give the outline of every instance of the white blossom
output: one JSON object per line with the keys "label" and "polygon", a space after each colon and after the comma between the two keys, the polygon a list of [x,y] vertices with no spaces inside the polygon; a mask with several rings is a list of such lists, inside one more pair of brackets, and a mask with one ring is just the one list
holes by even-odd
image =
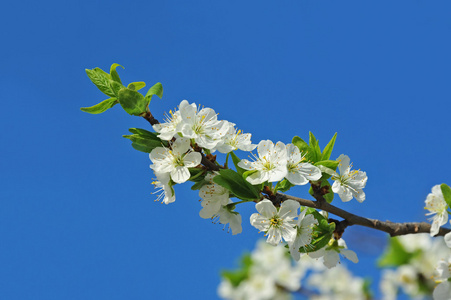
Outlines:
{"label": "white blossom", "polygon": [[305,161],[305,157],[306,153],[302,154],[301,153],[298,147],[293,144],[287,144],[287,175],[285,176],[289,182],[295,185],[303,185],[307,184],[310,180],[315,181],[320,179],[322,175],[321,170],[317,167]]}
{"label": "white blossom", "polygon": [[251,133],[244,134],[241,130],[236,131],[235,124],[229,122],[229,128],[228,130],[219,143],[216,148],[219,152],[224,153],[228,153],[234,151],[238,149],[244,151],[251,151],[255,149],[257,145],[251,143]]}
{"label": "white blossom", "polygon": [[435,215],[429,220],[432,220],[432,224],[430,234],[431,236],[435,236],[439,231],[440,226],[444,225],[448,220],[448,215],[447,210],[448,206],[443,196],[442,191],[440,185],[435,185],[432,189],[432,193],[429,193],[425,201],[425,209],[429,210],[429,214],[428,212],[427,215]]}
{"label": "white blossom", "polygon": [[357,263],[358,259],[356,254],[353,250],[348,250],[345,242],[343,239],[335,240],[332,238],[328,245],[314,252],[307,253],[312,258],[323,258],[323,264],[329,269],[337,265],[340,260],[339,254],[340,254],[352,262]]}
{"label": "white blossom", "polygon": [[209,108],[203,108],[199,110],[194,103],[190,105],[187,100],[183,100],[179,107],[182,120],[182,122],[178,127],[179,132],[186,138],[194,139],[195,141],[200,147],[208,149],[213,149],[221,142],[223,137],[229,129],[229,123],[226,121],[217,121],[217,115],[213,109]]}
{"label": "white blossom", "polygon": [[333,192],[338,194],[343,202],[350,201],[353,197],[360,202],[363,202],[365,199],[365,194],[363,191],[367,181],[366,173],[359,170],[351,170],[352,165],[348,156],[343,154],[338,157],[339,164],[338,167],[340,174],[335,172],[332,176],[332,180],[336,180],[335,181],[332,186]]}
{"label": "white blossom", "polygon": [[153,164],[149,166],[156,172],[161,173],[169,173],[172,180],[176,183],[182,183],[187,181],[190,177],[189,167],[194,167],[200,164],[201,160],[201,154],[197,152],[191,152],[190,141],[183,138],[178,138],[171,146],[172,150],[165,147],[158,147],[152,150],[149,156]]}
{"label": "white blossom", "polygon": [[161,173],[155,172],[155,174],[157,178],[157,180],[153,182],[152,183],[157,190],[152,194],[158,194],[156,201],[162,201],[162,203],[168,204],[174,202],[175,200],[175,194],[173,189],[169,184],[170,178],[169,173]]}
{"label": "white blossom", "polygon": [[271,140],[262,140],[257,147],[258,157],[255,155],[255,161],[251,162],[246,159],[241,160],[238,164],[242,169],[257,171],[246,178],[247,181],[254,185],[260,184],[266,182],[273,182],[282,180],[287,175],[287,153],[285,144],[281,142],[276,143],[276,146]]}
{"label": "white blossom", "polygon": [[284,241],[290,242],[294,240],[296,236],[296,229],[293,227],[297,224],[293,219],[297,217],[297,211],[300,206],[298,202],[291,200],[284,201],[278,209],[277,209],[270,200],[265,199],[256,204],[256,208],[259,213],[255,213],[251,215],[250,220],[251,225],[264,232],[268,236],[267,241],[269,244],[276,245],[280,243],[283,237]]}
{"label": "white blossom", "polygon": [[169,115],[165,114],[165,122],[163,123],[153,125],[153,129],[158,133],[158,137],[163,140],[169,141],[170,140],[174,137],[178,136],[179,129],[179,125],[182,121],[182,119],[179,111],[174,112],[170,109],[169,114]]}
{"label": "white blossom", "polygon": [[200,217],[206,219],[211,218],[218,213],[221,207],[229,203],[229,191],[225,188],[213,182],[214,174],[207,174],[204,179],[210,183],[202,186],[199,192],[199,195],[202,200],[201,204],[203,209],[199,212]]}
{"label": "white blossom", "polygon": [[291,256],[294,260],[299,261],[300,255],[299,249],[302,247],[308,249],[309,245],[310,245],[312,240],[313,226],[319,222],[314,218],[312,214],[306,215],[307,209],[304,209],[298,217],[297,223],[295,228],[296,230],[296,236],[294,241],[288,243]]}

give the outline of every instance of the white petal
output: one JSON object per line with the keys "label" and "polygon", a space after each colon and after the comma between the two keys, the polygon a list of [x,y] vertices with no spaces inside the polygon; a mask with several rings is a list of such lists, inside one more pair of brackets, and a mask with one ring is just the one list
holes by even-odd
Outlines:
{"label": "white petal", "polygon": [[324,256],[324,265],[329,269],[337,265],[338,261],[339,261],[339,257],[338,253],[334,250],[326,250]]}
{"label": "white petal", "polygon": [[447,281],[445,281],[441,283],[434,289],[433,294],[433,299],[436,300],[449,300],[451,299],[450,294],[451,296],[451,282]]}
{"label": "white petal", "polygon": [[177,166],[171,173],[171,177],[174,182],[178,183],[182,183],[186,182],[189,178],[190,177],[190,173],[187,167]]}
{"label": "white petal", "polygon": [[268,172],[264,172],[258,171],[250,175],[246,178],[247,181],[253,185],[257,185],[262,183],[268,180],[269,176],[268,177]]}
{"label": "white petal", "polygon": [[265,199],[256,204],[256,208],[259,213],[268,219],[272,218],[277,212],[276,208],[270,200]]}
{"label": "white petal", "polygon": [[196,152],[190,152],[192,153],[188,153],[183,159],[184,165],[187,167],[194,167],[200,164],[202,159],[202,157],[200,153]]}
{"label": "white petal", "polygon": [[340,175],[341,173],[342,175],[346,173],[350,163],[350,159],[347,155],[341,154],[337,159],[338,162],[339,160],[339,164],[338,167],[340,171]]}
{"label": "white petal", "polygon": [[265,158],[269,158],[274,148],[274,145],[272,141],[270,140],[263,140],[259,142],[257,149],[258,154],[260,158],[267,157]]}
{"label": "white petal", "polygon": [[358,258],[355,252],[351,250],[345,249],[341,249],[340,252],[342,255],[351,261],[355,263],[358,263]]}
{"label": "white petal", "polygon": [[284,219],[288,217],[294,218],[297,216],[297,212],[300,207],[300,205],[297,201],[291,200],[285,200],[281,205],[279,212],[279,216]]}
{"label": "white petal", "polygon": [[450,232],[448,233],[444,236],[444,238],[445,242],[448,247],[451,248],[451,232]]}
{"label": "white petal", "polygon": [[277,229],[273,227],[272,227],[268,230],[267,235],[268,235],[267,242],[268,243],[272,245],[276,246],[280,243],[282,238],[280,230]]}

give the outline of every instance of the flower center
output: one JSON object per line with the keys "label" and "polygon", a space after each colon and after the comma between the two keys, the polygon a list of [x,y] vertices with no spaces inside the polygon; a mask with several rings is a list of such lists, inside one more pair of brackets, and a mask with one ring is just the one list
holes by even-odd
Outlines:
{"label": "flower center", "polygon": [[270,226],[276,227],[277,228],[279,227],[283,224],[283,220],[277,216],[275,216],[270,219]]}

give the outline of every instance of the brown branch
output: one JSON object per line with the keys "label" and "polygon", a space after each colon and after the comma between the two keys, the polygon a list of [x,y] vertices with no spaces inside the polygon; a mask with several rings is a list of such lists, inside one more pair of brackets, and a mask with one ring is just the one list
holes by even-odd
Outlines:
{"label": "brown branch", "polygon": [[142,117],[148,121],[152,126],[156,124],[159,124],[159,121],[153,117],[153,116],[150,112],[146,112]]}
{"label": "brown branch", "polygon": [[[330,204],[325,201],[314,201],[300,198],[280,193],[277,193],[277,197],[280,197],[280,201],[289,200],[293,200],[299,202],[301,205],[323,210],[340,217],[344,219],[347,222],[339,222],[340,229],[344,230],[347,226],[358,225],[367,227],[386,232],[392,236],[420,233],[430,233],[431,224],[424,222],[395,223],[388,221],[383,221],[371,219],[359,216],[346,211]],[[437,236],[443,236],[451,231],[451,229],[441,227]]]}

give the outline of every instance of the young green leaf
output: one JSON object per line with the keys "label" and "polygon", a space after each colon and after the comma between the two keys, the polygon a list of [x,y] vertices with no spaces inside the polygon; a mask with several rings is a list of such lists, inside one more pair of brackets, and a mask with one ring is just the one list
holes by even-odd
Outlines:
{"label": "young green leaf", "polygon": [[98,114],[102,113],[112,107],[116,104],[118,103],[118,102],[117,98],[113,97],[108,99],[107,99],[93,106],[89,107],[85,107],[79,108],[84,112],[85,112],[93,114]]}
{"label": "young green leaf", "polygon": [[121,84],[123,84],[122,83],[118,74],[116,70],[117,67],[119,66],[125,69],[124,67],[116,63],[113,63],[110,68],[110,75],[111,79]]}
{"label": "young green leaf", "polygon": [[447,185],[443,183],[440,187],[444,197],[445,201],[448,205],[448,207],[451,207],[451,188]]}
{"label": "young green leaf", "polygon": [[143,129],[135,128],[130,128],[129,131],[134,134],[130,135],[124,135],[123,137],[130,139],[132,142],[132,146],[133,148],[142,152],[149,153],[155,148],[158,147],[167,146],[167,142],[159,139],[156,134]]}
{"label": "young green leaf", "polygon": [[145,87],[147,85],[143,82],[133,82],[131,83],[126,87],[132,90],[138,91],[139,90]]}
{"label": "young green leaf", "polygon": [[147,100],[147,105],[149,104],[153,95],[156,95],[161,99],[163,95],[163,88],[161,83],[159,82],[158,82],[149,89],[145,96],[146,102]]}
{"label": "young green leaf", "polygon": [[311,244],[306,247],[302,247],[298,250],[302,253],[314,252],[324,247],[328,244],[332,237],[333,233],[335,229],[335,223],[328,223],[328,220],[315,210],[310,208],[307,213],[311,213],[318,222],[318,225],[314,226],[312,236],[313,234],[313,238]]}
{"label": "young green leaf", "polygon": [[287,179],[283,179],[285,180],[280,181],[276,186],[275,190],[278,191],[285,192],[289,190],[290,188],[294,186],[294,185],[290,183]]}
{"label": "young green leaf", "polygon": [[145,97],[140,93],[127,88],[122,88],[119,92],[118,98],[121,105],[125,111],[131,115],[138,116],[146,112],[147,107],[148,103],[145,99]]}
{"label": "young green leaf", "polygon": [[408,252],[404,247],[400,241],[395,237],[390,239],[388,246],[378,261],[378,267],[394,267],[409,263],[410,260],[413,256],[413,254]]}
{"label": "young green leaf", "polygon": [[316,166],[320,166],[321,165],[333,170],[334,172],[338,166],[339,162],[335,160],[321,160],[323,161],[319,161],[313,164]]}
{"label": "young green leaf", "polygon": [[88,69],[85,70],[88,76],[91,80],[97,87],[100,91],[107,95],[111,97],[115,97],[116,96],[111,87],[110,80],[110,75],[106,73],[102,70],[100,68],[96,68],[92,70]]}
{"label": "young green leaf", "polygon": [[305,157],[307,160],[308,161],[312,161],[312,160],[311,156],[313,152],[308,144],[301,138],[297,136],[294,136],[292,140],[292,144],[293,144],[297,147],[298,147],[302,155],[305,155]]}
{"label": "young green leaf", "polygon": [[321,160],[329,160],[330,157],[333,149],[337,134],[336,132],[333,137],[326,146],[323,150]]}
{"label": "young green leaf", "polygon": [[238,172],[238,174],[242,175],[246,170],[238,166],[238,164],[241,160],[237,157],[235,153],[233,151],[231,152],[230,153],[231,157],[237,172]]}
{"label": "young green leaf", "polygon": [[243,200],[247,200],[252,201],[260,198],[259,194],[253,185],[247,182],[241,175],[234,171],[230,169],[223,169],[219,171],[219,175],[215,176],[213,179],[214,182],[229,190],[233,194],[237,197]]}
{"label": "young green leaf", "polygon": [[314,162],[320,161],[322,156],[318,141],[315,137],[312,132],[309,132],[309,145],[311,150],[309,158]]}

